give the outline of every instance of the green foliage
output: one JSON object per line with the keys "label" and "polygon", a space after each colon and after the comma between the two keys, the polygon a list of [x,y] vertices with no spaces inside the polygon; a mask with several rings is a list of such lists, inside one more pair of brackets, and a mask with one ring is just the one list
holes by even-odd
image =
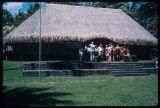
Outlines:
{"label": "green foliage", "polygon": [[14,25],[5,25],[7,26],[3,26],[3,36],[4,36],[14,29]]}
{"label": "green foliage", "polygon": [[125,12],[135,20],[141,25],[148,30],[155,36],[158,37],[157,31],[158,25],[157,27],[158,21],[158,14],[157,10],[158,8],[156,3],[154,2],[134,2],[130,5],[125,5],[127,6],[122,9]]}
{"label": "green foliage", "polygon": [[48,77],[22,77],[22,61],[3,61],[3,87],[4,87],[3,91],[5,99],[5,102],[8,106],[9,104],[24,105],[36,105],[65,106],[69,105],[82,106],[135,106],[154,106],[158,104],[158,79],[157,75],[143,76],[134,76],[126,77],[128,76],[120,77],[115,77],[108,75],[93,75],[81,77],[68,76],[68,77],[63,76],[57,77],[50,76]]}
{"label": "green foliage", "polygon": [[138,13],[139,19],[140,24],[142,25],[147,29],[153,34],[156,36],[158,36],[157,32],[158,24],[157,26],[158,22],[158,8],[156,3],[152,2],[148,2],[143,4],[142,4],[139,9],[137,13]]}
{"label": "green foliage", "polygon": [[14,20],[14,18],[10,12],[6,9],[2,9],[3,13],[3,17],[2,22],[3,22],[3,26],[8,25],[12,25],[12,23]]}
{"label": "green foliage", "polygon": [[28,18],[27,14],[23,12],[22,12],[20,9],[18,13],[15,17],[15,22],[13,23],[16,28],[19,24],[20,24],[27,18]]}
{"label": "green foliage", "polygon": [[29,8],[27,13],[28,15],[29,16],[33,14],[35,12],[40,8],[40,4],[39,3],[35,3],[35,4],[30,6],[30,8]]}

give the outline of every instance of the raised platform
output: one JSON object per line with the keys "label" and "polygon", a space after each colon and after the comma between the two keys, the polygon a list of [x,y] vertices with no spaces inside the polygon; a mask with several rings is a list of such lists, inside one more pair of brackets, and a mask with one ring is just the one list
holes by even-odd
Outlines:
{"label": "raised platform", "polygon": [[[53,75],[57,76],[58,75],[66,75],[81,76],[85,75],[102,74],[110,74],[114,76],[139,75],[148,75],[152,73],[157,73],[158,71],[159,70],[155,68],[155,65],[153,61],[149,61],[145,62],[146,61],[132,62],[88,62],[70,61],[59,61],[55,62],[43,62],[41,65],[41,69],[40,74],[46,76]],[[39,75],[39,71],[38,64],[34,63],[26,63],[24,64],[23,65],[23,75],[26,76],[35,76]]]}

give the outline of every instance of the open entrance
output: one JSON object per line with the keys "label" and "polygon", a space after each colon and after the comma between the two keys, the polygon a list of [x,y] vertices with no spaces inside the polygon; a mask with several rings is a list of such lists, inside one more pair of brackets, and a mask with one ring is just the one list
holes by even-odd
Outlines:
{"label": "open entrance", "polygon": [[115,42],[109,39],[101,38],[97,38],[89,40],[88,40],[83,43],[83,46],[87,45],[87,46],[93,41],[95,45],[99,46],[99,44],[102,44],[105,49],[105,45],[107,44],[108,46],[111,42],[115,48],[118,43],[121,48],[123,46],[126,47],[130,50],[130,54],[133,55],[135,55],[136,56],[138,60],[151,60],[151,59],[153,55],[152,52],[153,54],[152,47],[150,46],[138,45],[134,45],[122,44]]}

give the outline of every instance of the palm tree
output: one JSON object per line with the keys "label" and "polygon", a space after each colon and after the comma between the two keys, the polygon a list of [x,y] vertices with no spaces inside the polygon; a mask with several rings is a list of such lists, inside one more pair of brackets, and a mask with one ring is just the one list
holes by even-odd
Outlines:
{"label": "palm tree", "polygon": [[3,19],[2,17],[3,25],[2,23],[3,32],[3,36],[4,36],[10,32],[12,29],[13,31],[14,25],[13,26],[14,18],[10,12],[6,9],[2,9],[3,13]]}
{"label": "palm tree", "polygon": [[6,9],[2,9],[3,13],[3,19],[2,17],[3,22],[3,26],[7,25],[11,25],[11,24],[14,20],[14,18],[10,12]]}
{"label": "palm tree", "polygon": [[157,27],[158,19],[157,8],[157,4],[153,2],[132,2],[134,3],[129,3],[126,5],[124,5],[124,8],[122,10],[130,16],[135,20],[141,25],[145,28],[149,30],[153,35],[157,36]]}
{"label": "palm tree", "polygon": [[35,4],[30,6],[27,12],[28,16],[32,15],[32,14],[38,10],[40,8],[40,4],[39,3],[35,3]]}
{"label": "palm tree", "polygon": [[154,2],[148,2],[143,4],[142,4],[139,9],[138,12],[139,20],[142,25],[152,33],[156,36],[159,36],[157,35],[157,31],[158,25],[157,27],[158,21],[158,11],[157,11],[158,9],[157,4]]}

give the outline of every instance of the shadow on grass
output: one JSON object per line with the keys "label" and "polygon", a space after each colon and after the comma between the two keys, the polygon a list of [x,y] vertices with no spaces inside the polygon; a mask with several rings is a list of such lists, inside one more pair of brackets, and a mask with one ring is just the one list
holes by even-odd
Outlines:
{"label": "shadow on grass", "polygon": [[3,69],[3,71],[14,70],[22,69],[22,67],[17,67],[19,68],[13,68],[7,69]]}
{"label": "shadow on grass", "polygon": [[[11,90],[6,90],[4,93],[4,105],[7,106],[25,106],[36,105],[40,106],[38,105],[43,105],[47,106],[47,105],[51,106],[60,105],[74,105],[74,102],[70,100],[64,100],[56,99],[57,97],[61,97],[69,95],[71,95],[71,93],[63,92],[46,92],[44,93],[44,91],[50,89],[48,88],[30,88],[18,87],[20,88],[9,89]],[[8,87],[6,87],[2,90],[4,90]],[[39,93],[39,92],[43,92],[43,93]]]}

